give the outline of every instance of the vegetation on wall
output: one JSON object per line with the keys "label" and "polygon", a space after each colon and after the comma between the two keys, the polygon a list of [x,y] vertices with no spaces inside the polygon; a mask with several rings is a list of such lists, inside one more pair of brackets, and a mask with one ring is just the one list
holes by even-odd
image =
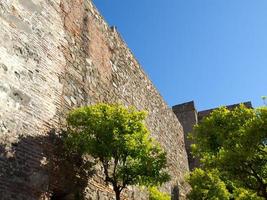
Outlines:
{"label": "vegetation on wall", "polygon": [[247,108],[243,105],[240,106],[231,111],[223,107],[212,112],[211,115],[195,126],[193,131],[190,137],[194,143],[192,146],[193,155],[200,158],[201,165],[201,169],[195,169],[190,175],[188,179],[192,187],[192,192],[188,195],[189,199],[247,199],[267,199],[267,107],[252,109]]}
{"label": "vegetation on wall", "polygon": [[99,104],[96,105],[78,108],[69,113],[67,119],[68,129],[65,143],[69,151],[79,152],[83,155],[91,155],[102,165],[105,176],[105,181],[111,184],[116,195],[116,199],[119,200],[121,192],[129,185],[146,185],[144,186],[158,185],[169,180],[169,176],[165,170],[166,166],[166,154],[157,142],[149,137],[149,132],[144,123],[146,112],[138,111],[133,107],[127,108],[120,105],[115,105]]}

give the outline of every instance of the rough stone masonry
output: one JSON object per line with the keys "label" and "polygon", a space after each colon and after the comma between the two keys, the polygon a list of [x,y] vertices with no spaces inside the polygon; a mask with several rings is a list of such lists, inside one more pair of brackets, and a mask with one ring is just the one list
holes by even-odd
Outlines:
{"label": "rough stone masonry", "polygon": [[[147,110],[149,114],[147,124],[152,134],[161,144],[168,154],[168,169],[172,179],[160,189],[172,194],[172,199],[184,199],[188,189],[183,177],[188,171],[188,165],[183,136],[183,129],[173,112],[166,104],[116,30],[109,27],[90,0],[0,0],[0,7],[0,200],[25,200],[48,199],[53,198],[53,191],[63,190],[64,181],[54,184],[50,182],[53,178],[49,170],[45,166],[50,163],[45,153],[47,146],[46,136],[52,129],[57,129],[63,125],[66,112],[73,108],[100,102],[117,103],[136,106],[138,109]],[[114,199],[113,193],[110,187],[106,185],[101,178],[101,168],[91,177],[84,191],[87,199]],[[127,199],[147,199],[146,193],[132,186],[123,196]]]}

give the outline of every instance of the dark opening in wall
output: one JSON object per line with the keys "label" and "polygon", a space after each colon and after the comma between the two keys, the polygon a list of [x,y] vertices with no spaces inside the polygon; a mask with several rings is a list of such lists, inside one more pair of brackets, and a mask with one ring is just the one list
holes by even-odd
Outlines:
{"label": "dark opening in wall", "polygon": [[51,195],[50,200],[82,200],[84,199],[83,192],[81,191],[71,191],[71,193],[57,191],[53,191],[52,193],[52,197]]}
{"label": "dark opening in wall", "polygon": [[59,192],[55,192],[55,190],[52,194],[51,198],[49,199],[54,200],[67,200],[66,196],[68,195],[65,193]]}
{"label": "dark opening in wall", "polygon": [[176,184],[176,186],[173,186],[172,191],[171,199],[174,200],[179,200],[179,188]]}

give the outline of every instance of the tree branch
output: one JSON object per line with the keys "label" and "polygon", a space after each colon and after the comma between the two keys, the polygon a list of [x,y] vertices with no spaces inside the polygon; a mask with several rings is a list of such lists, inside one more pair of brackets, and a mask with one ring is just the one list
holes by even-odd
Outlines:
{"label": "tree branch", "polygon": [[106,177],[105,180],[107,182],[109,182],[113,184],[114,186],[114,181],[109,175],[108,170],[109,166],[108,161],[107,162],[104,158],[100,158],[100,160],[102,163],[104,169],[104,173]]}

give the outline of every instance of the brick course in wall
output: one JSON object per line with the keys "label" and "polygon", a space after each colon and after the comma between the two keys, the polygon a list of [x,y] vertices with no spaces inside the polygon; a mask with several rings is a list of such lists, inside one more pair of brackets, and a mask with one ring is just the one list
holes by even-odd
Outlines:
{"label": "brick course in wall", "polygon": [[[115,28],[110,28],[94,6],[90,0],[29,0],[25,1],[13,0],[2,0],[0,4],[0,157],[0,199],[6,200],[21,199],[49,199],[52,194],[51,187],[63,187],[64,183],[50,183],[53,178],[47,166],[49,162],[46,151],[53,148],[51,143],[47,140],[48,134],[53,129],[57,130],[64,125],[66,112],[75,107],[103,102],[112,103],[120,103],[127,106],[133,105],[142,110],[147,110],[149,114],[146,122],[153,137],[159,141],[168,154],[168,169],[173,179],[161,187],[162,191],[179,193],[180,199],[184,199],[189,188],[184,180],[184,176],[188,170],[187,157],[184,142],[183,129],[176,117],[155,88]],[[96,166],[97,170],[85,189],[86,199],[113,199],[114,195],[110,186],[105,185],[100,167]],[[125,199],[147,199],[146,192],[131,186],[124,194]],[[172,194],[174,198],[178,194]]]}

